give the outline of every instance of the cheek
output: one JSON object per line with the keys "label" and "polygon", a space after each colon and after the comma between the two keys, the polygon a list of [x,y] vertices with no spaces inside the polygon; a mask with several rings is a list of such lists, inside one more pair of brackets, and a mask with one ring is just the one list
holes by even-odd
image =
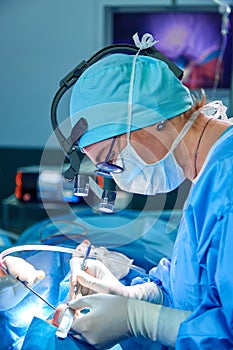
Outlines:
{"label": "cheek", "polygon": [[153,141],[153,148],[152,148],[154,156],[156,157],[158,161],[164,158],[171,149],[171,147],[173,143],[177,136],[177,132],[173,127],[172,129],[170,128],[172,130],[166,130],[166,132],[158,132],[156,136]]}
{"label": "cheek", "polygon": [[154,137],[153,138],[149,138],[141,140],[140,139],[140,143],[135,141],[131,141],[131,145],[133,146],[135,150],[138,154],[145,162],[149,164],[154,163],[162,159],[167,153],[169,149],[164,140],[160,140]]}
{"label": "cheek", "polygon": [[169,147],[164,141],[156,140],[154,150],[154,154],[158,161],[165,157],[169,150]]}

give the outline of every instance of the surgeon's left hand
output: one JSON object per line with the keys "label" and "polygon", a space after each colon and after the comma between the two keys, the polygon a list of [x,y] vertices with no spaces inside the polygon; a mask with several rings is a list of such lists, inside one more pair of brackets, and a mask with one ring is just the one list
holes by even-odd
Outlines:
{"label": "surgeon's left hand", "polygon": [[127,298],[99,293],[94,295],[79,298],[69,303],[69,306],[76,310],[85,308],[90,309],[90,312],[86,313],[75,318],[71,329],[78,334],[73,336],[87,342],[98,349],[106,349],[123,340],[131,336],[132,334],[128,320],[127,306],[128,300]]}
{"label": "surgeon's left hand", "polygon": [[81,314],[75,317],[72,326],[73,331],[77,333],[76,338],[87,342],[98,349],[107,349],[131,336],[141,336],[161,343],[170,346],[175,347],[176,340],[180,325],[191,313],[191,311],[168,308],[161,305],[153,304],[144,301],[113,295],[99,293],[90,296],[82,297],[70,302],[69,306],[75,310],[77,315],[77,310],[86,309],[91,309],[88,313]]}

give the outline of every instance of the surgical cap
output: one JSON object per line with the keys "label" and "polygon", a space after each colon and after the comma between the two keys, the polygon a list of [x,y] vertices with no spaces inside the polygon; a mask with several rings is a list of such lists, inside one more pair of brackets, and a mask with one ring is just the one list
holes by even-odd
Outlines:
{"label": "surgical cap", "polygon": [[[127,132],[128,112],[128,102],[132,64],[135,55],[119,54],[112,54],[98,61],[87,69],[76,82],[71,93],[70,106],[71,120],[74,125],[81,116],[86,119],[88,123],[88,131],[79,139],[79,146],[82,148],[89,145]],[[192,106],[193,102],[190,92],[180,81],[169,68],[165,62],[148,56],[139,55],[136,61],[133,91],[131,131],[143,128],[164,120],[174,117],[186,111]]]}

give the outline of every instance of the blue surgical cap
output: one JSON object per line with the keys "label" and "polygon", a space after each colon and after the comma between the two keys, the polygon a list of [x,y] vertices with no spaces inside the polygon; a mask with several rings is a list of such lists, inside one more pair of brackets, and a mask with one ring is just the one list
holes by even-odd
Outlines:
{"label": "blue surgical cap", "polygon": [[[112,54],[98,61],[87,69],[76,82],[71,93],[70,106],[71,120],[74,125],[81,116],[86,119],[88,123],[88,131],[79,139],[79,146],[82,148],[89,145],[127,132],[128,112],[128,100],[131,74],[134,55],[122,54]],[[192,106],[193,102],[190,92],[180,81],[169,68],[165,62],[151,57],[139,55],[136,60],[133,90],[132,115],[130,130],[133,131],[176,116],[186,111]]]}

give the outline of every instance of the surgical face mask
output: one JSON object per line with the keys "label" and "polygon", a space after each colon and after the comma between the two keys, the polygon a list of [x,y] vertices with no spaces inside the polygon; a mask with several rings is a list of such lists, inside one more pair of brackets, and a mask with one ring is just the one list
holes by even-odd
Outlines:
{"label": "surgical face mask", "polygon": [[173,152],[192,125],[198,115],[196,112],[188,121],[183,128],[178,136],[173,143],[170,150],[163,159],[152,164],[147,164],[137,153],[128,140],[127,145],[122,151],[118,157],[116,163],[121,165],[123,172],[119,174],[111,174],[119,188],[127,192],[131,192],[139,194],[150,195],[154,195],[160,193],[168,193],[176,188],[185,180],[185,176],[183,170],[177,162]]}

